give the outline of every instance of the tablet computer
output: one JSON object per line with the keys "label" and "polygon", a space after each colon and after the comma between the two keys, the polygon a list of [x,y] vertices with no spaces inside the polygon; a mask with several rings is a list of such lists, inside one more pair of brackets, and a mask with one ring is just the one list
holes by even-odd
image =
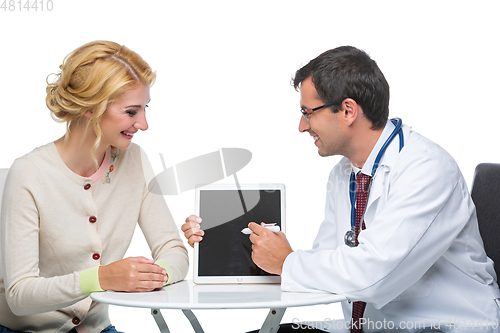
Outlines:
{"label": "tablet computer", "polygon": [[195,243],[194,252],[194,276],[193,281],[198,284],[226,284],[265,283],[280,283],[282,277],[262,271],[251,259],[252,246],[248,234],[241,233],[243,229],[247,228],[249,222],[263,223],[274,223],[280,227],[281,231],[285,232],[285,188],[283,184],[276,184],[271,184],[213,184],[196,187],[196,214],[202,218],[201,228],[206,232],[201,243]]}

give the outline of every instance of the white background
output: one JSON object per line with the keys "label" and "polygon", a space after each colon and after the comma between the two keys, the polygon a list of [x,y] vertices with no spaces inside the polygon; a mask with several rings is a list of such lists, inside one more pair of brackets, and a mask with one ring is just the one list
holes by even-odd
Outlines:
{"label": "white background", "polygon": [[[259,1],[90,1],[52,0],[53,11],[19,10],[17,0],[14,12],[0,8],[0,51],[1,141],[0,168],[9,167],[14,159],[63,135],[66,127],[53,121],[45,104],[46,75],[56,72],[64,57],[71,51],[87,42],[98,39],[112,40],[125,45],[142,55],[157,72],[157,81],[151,91],[152,101],[148,110],[149,130],[133,138],[148,154],[156,172],[163,170],[159,155],[163,153],[167,166],[225,147],[242,147],[253,152],[253,160],[238,174],[240,182],[281,182],[287,186],[287,235],[294,249],[309,249],[323,215],[326,179],[338,157],[320,158],[310,136],[297,132],[299,120],[299,95],[289,84],[296,69],[325,50],[343,45],[352,45],[367,51],[378,63],[391,87],[390,116],[400,117],[417,131],[440,144],[455,157],[470,186],[475,166],[482,162],[499,162],[498,141],[500,57],[499,1]],[[267,310],[205,310],[196,313],[206,332],[242,332],[260,327]],[[148,310],[113,307],[109,310],[113,324],[127,332],[156,332],[157,328]],[[284,319],[318,320],[342,317],[338,304],[287,310]],[[194,211],[194,191],[166,198],[178,225]],[[179,311],[163,311],[172,332],[190,332],[189,324]],[[139,234],[134,240],[128,255],[149,255],[148,247]]]}

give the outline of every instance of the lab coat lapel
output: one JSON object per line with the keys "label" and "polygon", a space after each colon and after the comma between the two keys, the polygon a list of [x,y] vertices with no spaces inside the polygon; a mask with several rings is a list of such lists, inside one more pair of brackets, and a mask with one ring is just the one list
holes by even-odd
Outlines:
{"label": "lab coat lapel", "polygon": [[377,171],[377,175],[373,178],[367,203],[366,211],[368,212],[373,204],[376,203],[382,194],[383,190],[383,186],[384,180],[389,171],[389,169],[382,165],[381,165]]}
{"label": "lab coat lapel", "polygon": [[[381,196],[384,191],[384,184],[388,184],[385,178],[389,177],[389,172],[393,167],[396,162],[399,155],[399,135],[394,138],[381,159],[380,164],[372,180],[372,182],[366,210],[365,217],[371,216],[370,212],[377,207],[377,203]],[[403,125],[402,129],[403,133],[403,136],[405,140],[409,137],[409,127]]]}

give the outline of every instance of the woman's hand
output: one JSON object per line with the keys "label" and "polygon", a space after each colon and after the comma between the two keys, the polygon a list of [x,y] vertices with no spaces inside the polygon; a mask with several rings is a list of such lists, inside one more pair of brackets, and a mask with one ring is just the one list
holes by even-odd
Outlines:
{"label": "woman's hand", "polygon": [[200,229],[201,218],[195,215],[192,215],[187,218],[186,218],[185,222],[181,227],[181,229],[184,233],[184,235],[188,241],[188,244],[192,247],[194,247],[194,243],[197,242],[201,242],[202,240],[202,236],[204,235],[204,231]]}
{"label": "woman's hand", "polygon": [[99,268],[99,281],[100,285],[103,290],[108,290],[130,292],[140,292],[151,291],[162,288],[168,279],[165,269],[155,264],[153,260],[142,257],[131,257],[120,260]]}

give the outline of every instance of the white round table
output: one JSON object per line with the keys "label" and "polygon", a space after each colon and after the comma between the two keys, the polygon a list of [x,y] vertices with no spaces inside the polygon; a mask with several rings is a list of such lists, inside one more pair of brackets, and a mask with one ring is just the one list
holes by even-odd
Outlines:
{"label": "white round table", "polygon": [[269,313],[260,330],[263,333],[276,333],[286,308],[293,307],[335,303],[345,300],[345,297],[329,293],[299,293],[282,291],[280,284],[211,285],[197,285],[188,279],[166,287],[159,291],[142,293],[108,292],[91,293],[91,298],[97,302],[121,306],[151,308],[151,312],[161,332],[170,332],[166,323],[159,309],[181,309],[191,323],[196,333],[204,332],[191,310],[204,309],[246,309],[269,308]]}

